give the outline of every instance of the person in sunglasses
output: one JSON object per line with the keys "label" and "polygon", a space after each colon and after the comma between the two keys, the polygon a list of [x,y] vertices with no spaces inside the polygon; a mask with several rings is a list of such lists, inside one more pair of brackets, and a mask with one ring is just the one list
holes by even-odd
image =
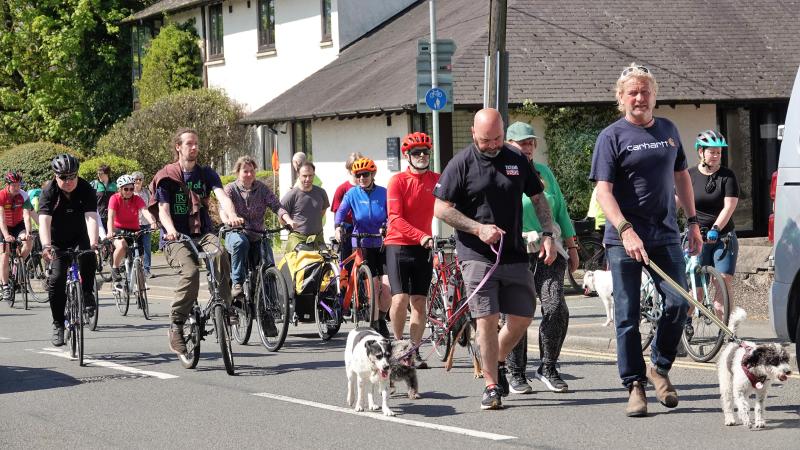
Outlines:
{"label": "person in sunglasses", "polygon": [[[739,195],[739,187],[734,171],[722,166],[722,151],[729,146],[724,136],[720,133],[710,129],[699,133],[695,143],[695,148],[698,153],[699,165],[688,170],[692,182],[696,212],[701,227],[708,229],[700,258],[700,266],[713,266],[722,274],[729,294],[730,310],[734,310],[733,299],[732,282],[737,262],[738,244],[732,217],[738,203]],[[715,308],[718,316],[722,319],[723,307],[719,299],[715,299]],[[687,320],[686,330],[691,337],[693,330],[691,315]]]}
{"label": "person in sunglasses", "polygon": [[[152,214],[147,210],[145,201],[134,193],[135,177],[126,174],[119,177],[116,182],[119,191],[110,197],[108,207],[107,236],[110,240],[119,231],[134,233],[140,231],[139,218],[140,211],[144,216],[150,227],[154,227],[156,221]],[[119,267],[127,252],[128,244],[126,239],[117,239],[113,241],[114,249],[111,274],[114,283],[119,283],[122,278]]]}
{"label": "person in sunglasses", "polygon": [[[415,132],[406,135],[400,149],[408,164],[406,171],[392,176],[387,187],[388,222],[385,243],[387,270],[391,287],[392,303],[390,314],[394,337],[402,340],[409,302],[411,306],[411,318],[409,330],[411,340],[415,345],[421,341],[426,321],[426,298],[431,280],[432,262],[429,258],[429,250],[433,244],[432,231],[433,208],[435,199],[432,193],[440,175],[429,170],[432,145],[430,137],[423,132]],[[423,369],[428,368],[417,350],[415,357],[417,367]]]}
{"label": "person in sunglasses", "polygon": [[[57,346],[64,346],[64,314],[66,299],[66,275],[71,260],[58,250],[79,247],[82,251],[97,247],[99,236],[97,217],[97,199],[94,190],[89,182],[78,176],[79,162],[73,155],[61,154],[52,159],[51,166],[55,176],[53,180],[46,183],[42,189],[39,211],[40,229],[40,238],[43,250],[42,254],[45,260],[52,261],[52,268],[48,281],[48,297],[51,309],[53,328],[52,345]],[[93,288],[97,260],[94,254],[84,254],[79,259],[79,268],[85,308],[90,315],[94,315],[95,303]]]}
{"label": "person in sunglasses", "polygon": [[[647,416],[646,383],[652,383],[660,403],[669,408],[678,406],[678,395],[668,375],[676,356],[688,309],[688,303],[648,266],[651,260],[681,286],[686,287],[685,265],[673,193],[677,195],[688,217],[688,251],[693,255],[699,253],[702,243],[694,203],[694,196],[686,158],[677,128],[670,120],[653,116],[658,86],[649,68],[633,64],[624,69],[616,82],[616,98],[622,117],[603,130],[596,140],[589,179],[597,184],[597,199],[607,219],[603,242],[612,274],[615,309],[618,367],[622,384],[630,391],[626,412],[629,417]],[[650,352],[651,366],[647,369],[642,353],[639,330],[641,273],[644,268],[648,269],[664,302],[664,308]]]}

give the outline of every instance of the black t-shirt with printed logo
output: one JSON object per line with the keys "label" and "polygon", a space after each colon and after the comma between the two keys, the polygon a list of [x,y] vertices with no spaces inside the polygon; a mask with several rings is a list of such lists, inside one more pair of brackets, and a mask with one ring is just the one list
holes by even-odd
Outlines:
{"label": "black t-shirt with printed logo", "polygon": [[77,245],[88,246],[89,238],[85,218],[85,212],[96,212],[97,204],[95,192],[90,183],[79,177],[76,188],[67,196],[57,185],[55,180],[49,181],[42,189],[39,212],[40,215],[48,215],[52,217],[51,226],[51,241],[54,246],[60,248]]}
{"label": "black t-shirt with printed logo", "polygon": [[[541,182],[526,158],[514,149],[506,145],[494,159],[484,155],[472,144],[455,155],[445,168],[434,190],[434,196],[442,200],[452,203],[457,210],[466,216],[482,224],[494,224],[505,231],[501,263],[527,262],[527,257],[525,244],[522,236],[522,194],[531,196],[544,191]],[[475,260],[492,263],[497,259],[489,245],[482,242],[478,236],[457,230],[457,252],[460,260]]]}
{"label": "black t-shirt with printed logo", "polygon": [[[191,209],[191,199],[187,197],[180,185],[173,180],[165,177],[157,187],[156,198],[159,203],[168,203],[170,207],[170,215],[175,228],[180,233],[190,235],[189,216]],[[214,188],[222,188],[221,178],[211,167],[196,166],[192,171],[183,173],[184,181],[189,189],[194,192],[202,199],[209,197]],[[209,215],[207,208],[203,207],[200,212],[202,234],[213,231],[213,224]],[[162,236],[166,233],[162,227]]]}

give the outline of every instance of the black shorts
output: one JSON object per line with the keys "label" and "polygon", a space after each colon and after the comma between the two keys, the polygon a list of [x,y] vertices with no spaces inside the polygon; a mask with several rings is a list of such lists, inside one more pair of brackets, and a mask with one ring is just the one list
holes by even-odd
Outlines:
{"label": "black shorts", "polygon": [[367,265],[372,273],[373,277],[385,275],[385,271],[384,267],[386,262],[385,252],[379,247],[373,248],[362,248],[362,256],[366,259]]}
{"label": "black shorts", "polygon": [[[24,220],[18,224],[14,226],[8,228],[9,234],[15,238],[19,238],[20,234],[25,233],[25,227]],[[2,245],[0,248],[0,252],[5,253],[8,251],[8,245]],[[22,245],[23,243],[21,242],[18,244]]]}
{"label": "black shorts", "polygon": [[386,264],[392,295],[403,294],[426,296],[428,292],[432,277],[432,263],[429,257],[429,250],[417,245],[386,245]]}

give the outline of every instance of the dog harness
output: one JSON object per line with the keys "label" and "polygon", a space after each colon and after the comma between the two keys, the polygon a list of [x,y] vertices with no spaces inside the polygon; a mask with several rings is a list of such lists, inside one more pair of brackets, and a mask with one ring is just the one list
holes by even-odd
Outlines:
{"label": "dog harness", "polygon": [[[753,388],[759,390],[764,388],[764,383],[768,377],[762,376],[757,377],[751,372],[749,366],[743,362],[741,365],[743,371],[747,377],[751,384]],[[753,348],[743,343],[739,346],[747,351],[747,355],[750,355],[753,349]]]}

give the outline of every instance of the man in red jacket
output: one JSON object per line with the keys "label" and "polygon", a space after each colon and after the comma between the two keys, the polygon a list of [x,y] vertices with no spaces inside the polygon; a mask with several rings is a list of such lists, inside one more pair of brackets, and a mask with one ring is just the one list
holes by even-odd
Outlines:
{"label": "man in red jacket", "polygon": [[[433,190],[439,178],[439,174],[428,170],[430,162],[431,140],[425,133],[415,132],[406,136],[401,147],[402,153],[408,162],[407,170],[392,177],[387,186],[388,230],[384,241],[386,252],[386,263],[392,294],[391,322],[395,338],[402,339],[408,306],[410,301],[412,313],[409,332],[412,342],[417,344],[421,341],[426,321],[426,297],[431,280],[432,266],[427,250],[432,246],[432,222],[434,201]],[[417,351],[416,358],[417,367],[423,369],[428,367]]]}

